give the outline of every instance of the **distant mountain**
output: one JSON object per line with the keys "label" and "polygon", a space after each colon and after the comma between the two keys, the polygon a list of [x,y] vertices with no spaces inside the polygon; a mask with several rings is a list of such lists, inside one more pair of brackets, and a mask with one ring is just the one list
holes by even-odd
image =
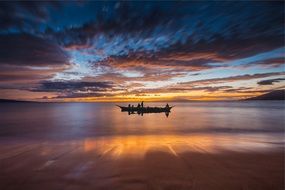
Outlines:
{"label": "distant mountain", "polygon": [[4,99],[0,99],[0,103],[17,103],[26,102],[27,103],[32,101],[26,101],[16,100]]}
{"label": "distant mountain", "polygon": [[271,92],[270,92],[262,95],[246,99],[244,100],[285,100],[285,90],[276,90]]}

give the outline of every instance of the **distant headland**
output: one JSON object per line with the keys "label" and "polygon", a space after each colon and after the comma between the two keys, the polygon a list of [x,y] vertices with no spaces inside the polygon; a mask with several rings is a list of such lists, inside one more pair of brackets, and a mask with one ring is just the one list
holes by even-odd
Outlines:
{"label": "distant headland", "polygon": [[19,100],[5,99],[0,99],[0,103],[31,103],[34,101],[29,101]]}
{"label": "distant headland", "polygon": [[274,90],[276,91],[272,91],[268,93],[266,93],[262,95],[246,99],[244,100],[285,100],[285,90]]}

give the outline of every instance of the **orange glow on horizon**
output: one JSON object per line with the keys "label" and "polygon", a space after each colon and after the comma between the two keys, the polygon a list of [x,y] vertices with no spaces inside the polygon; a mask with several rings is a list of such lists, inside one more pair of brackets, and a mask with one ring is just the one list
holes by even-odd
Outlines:
{"label": "orange glow on horizon", "polygon": [[238,100],[252,97],[257,96],[263,94],[258,92],[249,94],[247,93],[214,93],[196,92],[192,92],[190,93],[171,93],[149,94],[144,95],[146,96],[126,95],[123,96],[121,95],[109,97],[99,97],[77,98],[73,98],[63,99],[64,102],[136,102],[141,101],[156,102],[167,101],[171,102],[180,101],[209,101]]}
{"label": "orange glow on horizon", "polygon": [[[2,94],[11,99],[20,100],[34,101],[43,102],[137,102],[141,101],[154,102],[164,102],[169,101],[167,102],[188,101],[217,101],[238,100],[248,98],[256,96],[263,94],[264,93],[258,92],[251,93],[247,92],[244,93],[240,92],[226,92],[228,93],[220,92],[208,92],[202,91],[180,92],[175,93],[171,92],[167,93],[163,92],[153,93],[145,93],[142,95],[130,94],[122,95],[118,94],[114,94],[109,96],[95,97],[69,98],[56,98],[58,95],[50,93],[38,92],[39,93],[17,90],[13,91],[1,91],[1,95]],[[18,97],[22,97],[19,99]]]}

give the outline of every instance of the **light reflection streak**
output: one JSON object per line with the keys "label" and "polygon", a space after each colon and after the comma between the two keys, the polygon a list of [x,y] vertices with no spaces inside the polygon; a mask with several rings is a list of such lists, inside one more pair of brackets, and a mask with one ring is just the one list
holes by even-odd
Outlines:
{"label": "light reflection streak", "polygon": [[[255,152],[270,151],[277,147],[276,140],[278,139],[273,139],[262,136],[253,136],[223,135],[214,135],[153,135],[131,136],[102,137],[85,139],[83,145],[84,152],[89,152],[94,151],[103,156],[107,156],[112,158],[127,157],[143,158],[145,154],[151,151],[164,151],[178,157],[179,153],[189,152],[212,153],[217,154],[227,150],[227,151],[248,152]],[[284,141],[279,139],[278,142],[283,142],[279,145],[284,146]]]}

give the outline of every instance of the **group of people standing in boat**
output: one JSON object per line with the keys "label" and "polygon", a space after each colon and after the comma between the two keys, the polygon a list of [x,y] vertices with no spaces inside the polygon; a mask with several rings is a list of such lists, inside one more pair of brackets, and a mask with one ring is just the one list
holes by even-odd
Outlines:
{"label": "group of people standing in boat", "polygon": [[[142,103],[138,103],[137,108],[140,108],[138,109],[143,108],[144,108],[144,101],[140,102]],[[134,108],[134,105],[129,104],[128,107],[129,108]],[[165,108],[169,108],[168,102],[165,107]]]}
{"label": "group of people standing in boat", "polygon": [[[143,108],[144,106],[144,102],[143,101],[140,103],[138,103],[137,108]],[[134,108],[134,105],[129,104],[128,107],[129,108]]]}

